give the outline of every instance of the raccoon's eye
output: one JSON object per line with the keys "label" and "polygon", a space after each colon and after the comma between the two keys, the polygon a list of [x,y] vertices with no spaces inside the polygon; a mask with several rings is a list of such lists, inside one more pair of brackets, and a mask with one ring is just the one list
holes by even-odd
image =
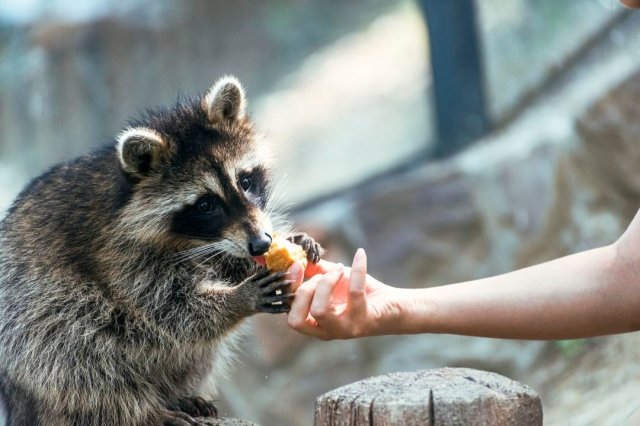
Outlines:
{"label": "raccoon's eye", "polygon": [[250,177],[243,177],[240,182],[241,186],[244,191],[248,191],[251,187],[252,182]]}
{"label": "raccoon's eye", "polygon": [[212,200],[206,198],[199,201],[198,201],[196,205],[197,209],[200,213],[205,213],[212,212],[216,207],[214,204]]}

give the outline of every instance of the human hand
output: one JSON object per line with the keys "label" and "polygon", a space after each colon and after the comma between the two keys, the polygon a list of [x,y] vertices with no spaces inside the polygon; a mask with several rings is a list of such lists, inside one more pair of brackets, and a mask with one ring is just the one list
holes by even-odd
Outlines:
{"label": "human hand", "polygon": [[288,323],[290,327],[304,334],[326,340],[351,338],[395,332],[394,328],[401,313],[403,304],[401,295],[402,290],[384,284],[367,274],[367,260],[365,251],[360,249],[356,252],[351,268],[323,260],[315,265],[310,264],[304,274],[310,279],[302,284],[302,269],[300,265],[294,265],[289,271],[289,277],[293,281],[292,290],[297,292],[288,315]]}

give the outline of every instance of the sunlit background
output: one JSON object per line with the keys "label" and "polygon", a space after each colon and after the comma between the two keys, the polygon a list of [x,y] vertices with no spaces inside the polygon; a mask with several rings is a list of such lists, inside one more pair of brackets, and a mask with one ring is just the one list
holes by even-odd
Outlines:
{"label": "sunlit background", "polygon": [[[368,249],[371,273],[392,285],[407,287],[438,285],[495,274],[614,241],[640,205],[640,12],[623,9],[615,0],[475,0],[461,13],[448,15],[432,5],[439,0],[264,0],[103,1],[95,0],[0,0],[0,213],[28,181],[56,163],[111,141],[131,117],[149,107],[174,103],[178,95],[205,91],[221,74],[236,74],[248,90],[250,112],[277,152],[276,181],[286,189],[283,201],[298,226],[324,242],[330,259],[347,262],[357,247]],[[341,342],[316,342],[291,332],[280,318],[257,316],[236,364],[221,387],[221,414],[270,425],[305,425],[311,422],[315,397],[331,389],[370,376],[387,372],[461,365],[495,371],[530,385],[542,395],[546,424],[622,424],[640,404],[640,374],[637,368],[639,337],[632,335],[566,342],[525,342],[432,335],[375,338]],[[455,72],[443,76],[431,71],[439,60]],[[451,35],[463,37],[460,50],[445,47]],[[477,99],[470,113],[460,110],[466,99]],[[468,63],[475,42],[478,71]],[[447,80],[460,93],[448,97]],[[453,63],[442,58],[453,51]]]}

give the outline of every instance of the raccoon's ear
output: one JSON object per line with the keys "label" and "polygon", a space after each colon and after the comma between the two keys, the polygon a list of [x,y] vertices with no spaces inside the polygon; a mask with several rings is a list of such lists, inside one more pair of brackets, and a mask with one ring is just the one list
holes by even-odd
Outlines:
{"label": "raccoon's ear", "polygon": [[216,124],[225,121],[232,121],[240,119],[245,116],[246,102],[244,89],[236,77],[232,76],[225,76],[218,80],[208,91],[203,101],[204,107],[207,113],[210,124]]}
{"label": "raccoon's ear", "polygon": [[130,128],[121,133],[117,140],[117,150],[120,161],[124,171],[142,177],[148,176],[156,167],[168,157],[169,149],[167,144],[158,133],[151,129],[142,127]]}

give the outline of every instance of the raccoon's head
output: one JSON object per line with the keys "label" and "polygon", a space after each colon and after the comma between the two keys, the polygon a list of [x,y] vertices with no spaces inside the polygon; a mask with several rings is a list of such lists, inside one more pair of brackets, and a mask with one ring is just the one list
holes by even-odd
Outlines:
{"label": "raccoon's head", "polygon": [[170,109],[151,111],[142,119],[135,122],[118,137],[117,154],[121,168],[130,187],[130,197],[123,209],[119,226],[130,237],[149,243],[161,244],[181,250],[205,246],[238,257],[259,256],[268,250],[272,237],[272,224],[266,212],[269,194],[269,155],[264,141],[255,131],[245,112],[246,104],[244,90],[235,77],[223,77],[203,96],[183,102]]}

